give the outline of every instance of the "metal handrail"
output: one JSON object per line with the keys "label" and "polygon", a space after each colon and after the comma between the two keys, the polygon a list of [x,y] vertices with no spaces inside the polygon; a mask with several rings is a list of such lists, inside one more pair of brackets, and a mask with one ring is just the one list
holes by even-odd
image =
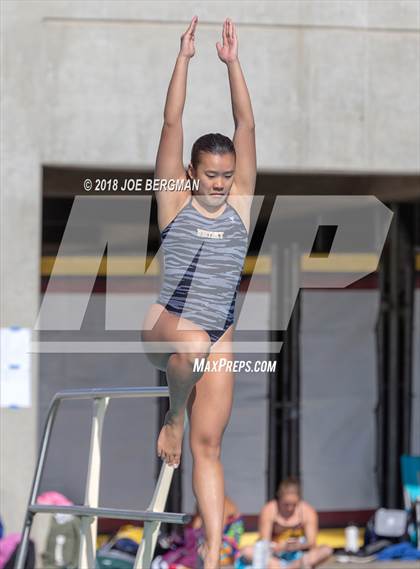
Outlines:
{"label": "metal handrail", "polygon": [[189,514],[166,512],[159,513],[148,510],[142,511],[136,511],[124,509],[106,508],[101,507],[95,508],[84,506],[64,506],[42,505],[30,506],[31,513],[64,513],[78,516],[82,516],[123,519],[129,519],[143,521],[159,521],[172,524],[183,524],[188,522],[191,517]]}
{"label": "metal handrail", "polygon": [[[134,567],[136,569],[146,569],[150,567],[161,522],[185,524],[192,520],[189,514],[168,513],[163,511],[166,503],[174,468],[163,463],[151,502],[146,511],[139,511],[97,507],[99,488],[100,462],[100,448],[102,427],[109,398],[156,397],[169,397],[168,387],[149,387],[101,388],[75,389],[57,392],[52,399],[49,407],[41,441],[36,468],[26,512],[22,535],[15,564],[15,569],[24,569],[28,548],[30,531],[35,513],[68,513],[81,517],[81,538],[78,569],[95,569],[97,522],[98,517],[113,517],[123,519],[132,519],[144,521],[143,539],[139,546]],[[52,430],[60,403],[64,400],[76,400],[79,399],[91,399],[94,403],[88,473],[85,496],[85,505],[60,506],[40,505],[36,503]]]}

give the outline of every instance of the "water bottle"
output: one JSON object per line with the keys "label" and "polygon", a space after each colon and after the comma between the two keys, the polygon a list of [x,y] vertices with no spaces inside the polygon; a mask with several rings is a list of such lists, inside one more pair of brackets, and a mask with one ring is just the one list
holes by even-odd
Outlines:
{"label": "water bottle", "polygon": [[359,551],[359,529],[355,524],[351,523],[345,529],[345,549],[347,552],[356,553]]}
{"label": "water bottle", "polygon": [[56,539],[54,551],[54,563],[56,567],[64,567],[64,561],[63,550],[66,539],[65,535],[59,534],[56,537]]}
{"label": "water bottle", "polygon": [[253,553],[253,557],[252,568],[255,569],[267,569],[268,562],[270,555],[270,540],[258,540],[254,545]]}

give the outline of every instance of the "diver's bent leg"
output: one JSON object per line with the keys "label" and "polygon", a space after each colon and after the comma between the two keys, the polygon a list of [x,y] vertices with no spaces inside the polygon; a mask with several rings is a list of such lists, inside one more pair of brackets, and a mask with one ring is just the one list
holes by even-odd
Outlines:
{"label": "diver's bent leg", "polygon": [[157,453],[171,466],[179,466],[182,447],[182,439],[184,427],[184,417],[187,401],[194,385],[204,373],[194,371],[194,362],[196,358],[207,358],[210,350],[210,341],[206,332],[194,332],[194,341],[190,343],[191,352],[185,353],[174,353],[169,357],[166,371],[166,375],[169,389],[170,407],[166,414],[164,423],[157,442]]}

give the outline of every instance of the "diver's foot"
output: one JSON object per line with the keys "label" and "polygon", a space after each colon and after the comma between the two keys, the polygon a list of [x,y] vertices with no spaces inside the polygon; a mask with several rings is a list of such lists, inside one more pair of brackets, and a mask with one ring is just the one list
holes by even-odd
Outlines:
{"label": "diver's foot", "polygon": [[165,420],[157,441],[157,455],[170,466],[177,468],[179,466],[181,454],[183,434],[184,430],[184,416],[182,413],[181,417],[174,417],[170,411],[168,411],[165,416]]}
{"label": "diver's foot", "polygon": [[202,542],[197,548],[198,554],[200,558],[201,563],[199,565],[204,569],[220,569],[220,549],[214,551],[210,550],[206,542]]}

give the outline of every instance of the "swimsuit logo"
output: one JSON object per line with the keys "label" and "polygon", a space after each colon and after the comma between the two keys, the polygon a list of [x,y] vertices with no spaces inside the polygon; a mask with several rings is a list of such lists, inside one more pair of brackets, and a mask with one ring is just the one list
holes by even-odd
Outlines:
{"label": "swimsuit logo", "polygon": [[214,231],[210,231],[197,228],[196,230],[197,232],[197,236],[201,237],[205,237],[215,239],[223,239],[224,233],[224,231],[218,231],[220,232]]}

